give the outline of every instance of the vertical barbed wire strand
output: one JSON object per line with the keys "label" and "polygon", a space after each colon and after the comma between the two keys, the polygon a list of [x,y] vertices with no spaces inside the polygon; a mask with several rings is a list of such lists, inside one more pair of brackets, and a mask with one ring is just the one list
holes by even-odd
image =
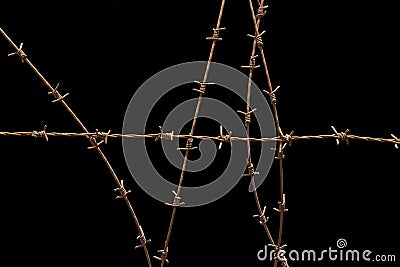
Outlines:
{"label": "vertical barbed wire strand", "polygon": [[[248,166],[247,168],[248,172],[248,176],[250,176],[251,184],[258,212],[259,222],[264,228],[268,237],[270,243],[275,245],[272,235],[267,224],[267,218],[265,215],[266,209],[263,209],[260,203],[257,188],[255,184],[254,177],[254,167],[252,161],[251,153],[250,132],[250,124],[251,106],[251,95],[252,85],[254,70],[259,67],[255,64],[256,57],[257,41],[255,38],[253,41],[252,49],[249,66],[242,66],[249,69],[249,75],[247,89],[246,118],[245,125],[246,129],[248,160]],[[256,24],[257,30],[261,22],[262,16],[258,13]],[[263,9],[264,5],[264,0],[260,0],[260,8]]]}
{"label": "vertical barbed wire strand", "polygon": [[[151,240],[147,240],[145,236],[141,225],[130,201],[126,195],[131,191],[126,191],[122,180],[119,179],[113,168],[105,155],[99,146],[96,139],[88,135],[88,139],[103,161],[113,178],[118,187],[116,189],[121,195],[116,198],[124,199],[127,206],[133,219],[139,234],[138,238],[141,243],[140,247],[143,247],[148,267],[152,267],[149,253],[147,247],[147,243]],[[22,62],[27,64],[41,80],[49,90],[49,94],[53,95],[56,99],[52,102],[60,102],[67,112],[72,116],[75,121],[86,134],[90,134],[86,127],[82,122],[65,101],[64,99],[66,95],[62,96],[58,93],[58,85],[54,88],[31,62],[23,51],[22,48],[22,42],[19,48],[5,32],[1,27],[0,29],[1,33],[9,43],[9,44],[17,51],[8,55],[17,55],[21,58]]]}
{"label": "vertical barbed wire strand", "polygon": [[[216,27],[214,30],[214,36],[210,38],[212,41],[212,43],[206,68],[203,79],[203,81],[200,86],[205,86],[202,88],[204,90],[207,82],[212,60],[214,53],[217,41],[222,40],[217,36],[220,30],[222,18],[226,0],[222,0],[219,14]],[[171,217],[167,234],[163,250],[160,250],[161,254],[161,257],[156,259],[161,260],[161,267],[163,267],[168,260],[167,258],[168,248],[169,243],[175,218],[177,209],[179,205],[179,202],[177,207],[177,205],[173,206]],[[186,143],[186,150],[182,166],[179,182],[175,196],[175,199],[180,199],[180,195],[188,158],[193,139],[194,138],[189,138]],[[193,136],[195,129],[198,116],[201,104],[204,91],[201,90],[199,95],[195,112],[189,136]]]}
{"label": "vertical barbed wire strand", "polygon": [[[278,143],[277,156],[276,158],[279,162],[279,177],[280,191],[279,212],[279,216],[280,216],[278,240],[276,244],[271,243],[271,246],[275,248],[275,256],[274,267],[276,267],[279,261],[283,267],[289,266],[286,260],[279,257],[282,247],[283,224],[284,216],[284,212],[287,211],[285,207],[286,204],[285,199],[284,187],[283,164],[285,143],[289,137],[284,135],[281,128],[276,102],[275,92],[279,87],[274,90],[272,84],[267,63],[265,54],[263,48],[263,44],[261,35],[264,33],[260,34],[258,27],[256,15],[253,5],[252,0],[249,0],[249,4],[255,30],[254,38],[257,43],[257,46],[259,50],[263,64],[268,85],[268,93],[270,97],[270,103],[272,107],[277,131],[277,135],[282,138]],[[261,2],[259,2],[259,7],[262,7]]]}

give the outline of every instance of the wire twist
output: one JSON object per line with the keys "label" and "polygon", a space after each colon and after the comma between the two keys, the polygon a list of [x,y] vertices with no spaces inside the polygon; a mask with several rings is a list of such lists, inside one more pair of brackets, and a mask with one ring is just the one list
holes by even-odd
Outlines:
{"label": "wire twist", "polygon": [[338,146],[340,144],[339,139],[345,141],[348,146],[349,144],[349,138],[347,134],[348,134],[349,130],[350,129],[346,129],[346,131],[344,132],[339,132],[334,128],[336,127],[332,126],[331,127],[333,130],[335,134],[336,138],[337,137],[336,141]]}
{"label": "wire twist", "polygon": [[220,38],[220,32],[224,30],[226,30],[226,28],[216,27],[218,28],[213,28],[213,36],[211,37],[207,37],[206,40],[218,41],[222,41],[223,39],[224,38]]}
{"label": "wire twist", "polygon": [[55,103],[60,101],[67,97],[70,94],[68,93],[67,93],[63,95],[60,94],[58,90],[60,85],[60,83],[58,83],[55,88],[55,89],[47,93],[50,95],[54,95],[52,96],[56,99],[51,101],[53,102],[51,103]]}
{"label": "wire twist", "polygon": [[263,45],[262,35],[266,33],[266,31],[263,31],[262,33],[254,35],[248,34],[247,35],[248,37],[253,38],[256,40],[258,47],[262,47]]}
{"label": "wire twist", "polygon": [[17,55],[18,56],[21,58],[21,62],[24,63],[25,63],[25,62],[27,58],[27,56],[22,49],[23,45],[23,43],[21,43],[19,47],[16,52],[15,52],[8,54],[9,57]]}
{"label": "wire twist", "polygon": [[120,185],[118,188],[114,189],[115,193],[117,191],[119,191],[120,195],[115,197],[117,198],[115,199],[122,199],[126,198],[129,193],[131,193],[131,190],[128,190],[128,191],[125,189],[123,180],[121,180]]}
{"label": "wire twist", "polygon": [[46,142],[50,141],[49,140],[46,132],[47,127],[48,126],[44,125],[44,129],[41,131],[33,131],[31,135],[35,138],[45,138]]}

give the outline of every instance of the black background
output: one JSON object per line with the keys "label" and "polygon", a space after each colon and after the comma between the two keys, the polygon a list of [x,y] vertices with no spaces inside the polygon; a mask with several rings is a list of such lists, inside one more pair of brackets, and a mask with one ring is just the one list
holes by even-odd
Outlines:
{"label": "black background", "polygon": [[[24,42],[24,52],[53,85],[62,81],[61,93],[70,92],[67,101],[90,130],[121,132],[125,110],[136,89],[147,79],[160,70],[178,63],[207,59],[210,45],[204,38],[211,35],[217,19],[220,1],[2,1],[0,9],[0,25],[17,43]],[[282,87],[278,94],[278,106],[283,129],[286,133],[295,130],[296,135],[331,134],[330,124],[342,131],[349,127],[351,133],[364,136],[387,137],[392,133],[399,135],[400,96],[399,87],[399,25],[397,1],[295,1],[270,1],[270,11],[261,24],[267,32],[263,40],[273,83]],[[124,204],[114,199],[114,181],[95,152],[86,150],[87,140],[79,138],[51,138],[48,144],[42,139],[14,137],[0,137],[1,151],[1,218],[0,241],[2,246],[0,262],[5,266],[145,266],[143,252],[134,250],[137,232]],[[285,220],[284,239],[291,249],[325,249],[336,246],[336,239],[346,238],[351,249],[369,249],[377,253],[396,254],[399,258],[397,204],[400,153],[392,145],[355,141],[337,146],[334,140],[297,142],[286,152],[285,179],[289,212]],[[267,242],[265,234],[253,215],[256,211],[252,195],[247,192],[248,180],[244,180],[222,199],[209,205],[193,209],[179,209],[170,245],[170,266],[262,266],[255,255]],[[6,57],[12,50],[4,38],[0,38],[1,131],[23,131],[40,130],[46,123],[48,131],[79,132],[79,128],[59,104],[52,104],[44,86],[28,67],[15,58]],[[152,254],[163,247],[171,210],[145,194],[131,178],[123,157],[121,142],[113,139],[104,149],[119,176],[133,192],[130,197],[147,236],[153,240],[149,247]],[[224,41],[217,44],[214,60],[238,68],[248,62],[252,42],[245,34],[254,32],[247,1],[227,1],[222,26],[229,28],[223,33]],[[272,234],[277,237],[278,215],[271,212],[278,199],[278,169],[274,164],[269,176],[260,189],[261,202],[268,205]],[[157,131],[167,110],[150,124],[149,133]],[[254,79],[264,89],[266,84],[260,70]],[[318,263],[292,263],[291,266],[316,266]],[[367,266],[395,266],[388,263],[368,263]],[[343,262],[330,263],[326,260],[323,265],[346,266]]]}

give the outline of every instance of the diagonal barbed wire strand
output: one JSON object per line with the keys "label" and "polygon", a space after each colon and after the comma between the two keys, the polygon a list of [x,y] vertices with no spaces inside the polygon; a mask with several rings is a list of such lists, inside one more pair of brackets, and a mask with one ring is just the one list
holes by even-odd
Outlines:
{"label": "diagonal barbed wire strand", "polygon": [[203,95],[206,89],[208,77],[217,41],[223,40],[219,36],[220,31],[226,29],[221,27],[221,23],[226,0],[222,0],[219,14],[217,22],[216,28],[213,29],[213,36],[206,39],[213,41],[211,47],[207,64],[202,82],[200,82],[200,89],[196,89],[199,93],[197,104],[193,118],[192,124],[190,132],[189,137],[186,142],[186,148],[181,150],[185,150],[185,154],[181,170],[181,173],[177,189],[172,206],[173,206],[171,217],[168,230],[163,249],[158,251],[161,252],[161,257],[154,257],[161,261],[161,267],[163,267],[168,260],[167,257],[168,251],[168,247],[171,236],[173,226],[177,210],[178,207],[182,205],[181,199],[180,195],[186,169],[186,165],[188,160],[189,152],[194,149],[192,146],[193,140],[192,135],[193,137],[194,133],[200,108],[202,101]]}
{"label": "diagonal barbed wire strand", "polygon": [[[247,169],[248,173],[245,175],[250,176],[250,181],[257,208],[258,214],[254,217],[258,217],[260,223],[264,228],[269,240],[271,244],[275,245],[274,240],[267,224],[268,218],[265,214],[266,212],[266,207],[262,208],[260,202],[258,193],[256,185],[254,180],[255,172],[254,166],[252,161],[251,152],[250,129],[251,115],[254,110],[251,110],[250,106],[251,102],[251,95],[252,85],[254,70],[261,66],[256,65],[256,57],[257,59],[256,51],[258,43],[256,38],[254,38],[252,48],[250,59],[249,66],[241,66],[249,69],[248,81],[247,88],[246,111],[245,116],[245,124],[247,141],[247,158],[248,156]],[[257,34],[262,18],[264,14],[264,0],[261,0],[259,4],[260,5],[255,26],[256,30],[255,36]]]}
{"label": "diagonal barbed wire strand", "polygon": [[53,103],[60,102],[65,109],[70,114],[86,135],[90,142],[92,146],[90,148],[96,150],[114,179],[118,187],[114,190],[119,192],[120,194],[116,199],[124,199],[127,206],[133,219],[139,234],[138,238],[141,244],[135,247],[137,248],[142,247],[144,250],[147,263],[148,267],[152,267],[149,253],[147,248],[147,244],[151,240],[147,240],[141,225],[130,201],[127,196],[131,191],[129,190],[127,191],[124,186],[123,181],[119,179],[113,168],[105,155],[99,146],[100,145],[97,141],[95,136],[89,134],[89,132],[86,127],[74,112],[64,100],[68,93],[62,96],[59,92],[59,84],[54,88],[31,62],[26,55],[22,49],[23,43],[21,43],[19,47],[14,43],[10,37],[6,34],[4,30],[0,28],[0,32],[14,49],[17,51],[9,54],[9,56],[19,56],[22,62],[27,64],[34,72],[40,79],[45,85],[49,91],[49,95],[51,95],[56,99],[51,102]]}
{"label": "diagonal barbed wire strand", "polygon": [[272,83],[263,47],[262,35],[266,32],[264,30],[260,35],[259,28],[259,22],[260,21],[256,20],[265,15],[264,10],[264,0],[258,1],[259,6],[258,8],[258,12],[256,15],[253,5],[253,0],[249,0],[249,5],[254,26],[255,30],[255,36],[248,35],[254,38],[254,42],[256,43],[261,56],[264,68],[266,80],[267,80],[268,88],[265,92],[269,95],[270,100],[270,104],[272,108],[277,134],[281,138],[277,143],[277,154],[276,158],[279,162],[279,178],[280,190],[279,213],[280,214],[278,239],[276,245],[273,241],[272,237],[270,237],[271,242],[270,246],[272,246],[275,250],[275,256],[274,267],[276,267],[279,261],[283,267],[288,267],[287,260],[283,257],[279,257],[281,251],[283,247],[281,244],[282,239],[283,227],[284,212],[288,210],[285,207],[284,179],[283,172],[283,163],[284,155],[283,151],[288,141],[288,136],[283,134],[280,123],[277,106],[277,101],[275,93],[279,88],[273,89]]}

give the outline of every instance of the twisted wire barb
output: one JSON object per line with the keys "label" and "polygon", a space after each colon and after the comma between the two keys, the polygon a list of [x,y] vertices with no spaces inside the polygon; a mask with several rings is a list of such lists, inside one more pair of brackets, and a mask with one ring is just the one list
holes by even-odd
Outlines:
{"label": "twisted wire barb", "polygon": [[177,207],[181,206],[181,199],[180,195],[188,158],[190,151],[194,149],[192,146],[193,140],[192,136],[193,136],[195,129],[200,108],[202,102],[203,94],[205,93],[207,82],[212,60],[217,42],[222,40],[219,35],[221,30],[223,30],[226,28],[221,28],[221,22],[226,0],[222,0],[219,15],[216,26],[213,30],[213,36],[206,39],[212,40],[212,43],[206,68],[203,79],[200,83],[199,95],[197,104],[193,118],[193,120],[189,136],[186,143],[186,147],[181,150],[185,150],[185,154],[181,170],[181,173],[178,185],[177,190],[174,194],[174,203],[172,204],[173,208],[170,221],[168,230],[163,249],[158,252],[161,252],[161,257],[157,257],[155,258],[161,261],[161,267],[163,267],[167,261],[168,246],[171,236],[173,225],[175,218]]}
{"label": "twisted wire barb", "polygon": [[[54,103],[59,102],[73,118],[83,131],[86,135],[90,142],[92,146],[88,147],[97,151],[99,155],[102,159],[110,173],[114,179],[117,185],[117,190],[121,194],[116,198],[124,199],[134,221],[139,233],[139,239],[144,250],[148,266],[151,267],[151,262],[148,250],[146,245],[149,241],[145,237],[141,226],[132,205],[127,196],[127,192],[124,187],[123,183],[118,177],[105,155],[99,146],[103,141],[106,142],[106,139],[99,143],[97,141],[98,135],[90,135],[86,127],[69,106],[65,101],[65,97],[67,97],[69,93],[62,95],[59,92],[60,83],[54,88],[31,62],[26,55],[22,49],[23,43],[18,47],[6,33],[0,27],[0,32],[14,49],[17,50],[7,56],[20,56],[22,63],[26,63],[34,72],[36,74],[49,90],[49,95],[52,95],[55,99],[51,102]],[[39,133],[35,132],[31,135],[36,137],[43,136],[47,139],[49,135],[44,131]]]}

